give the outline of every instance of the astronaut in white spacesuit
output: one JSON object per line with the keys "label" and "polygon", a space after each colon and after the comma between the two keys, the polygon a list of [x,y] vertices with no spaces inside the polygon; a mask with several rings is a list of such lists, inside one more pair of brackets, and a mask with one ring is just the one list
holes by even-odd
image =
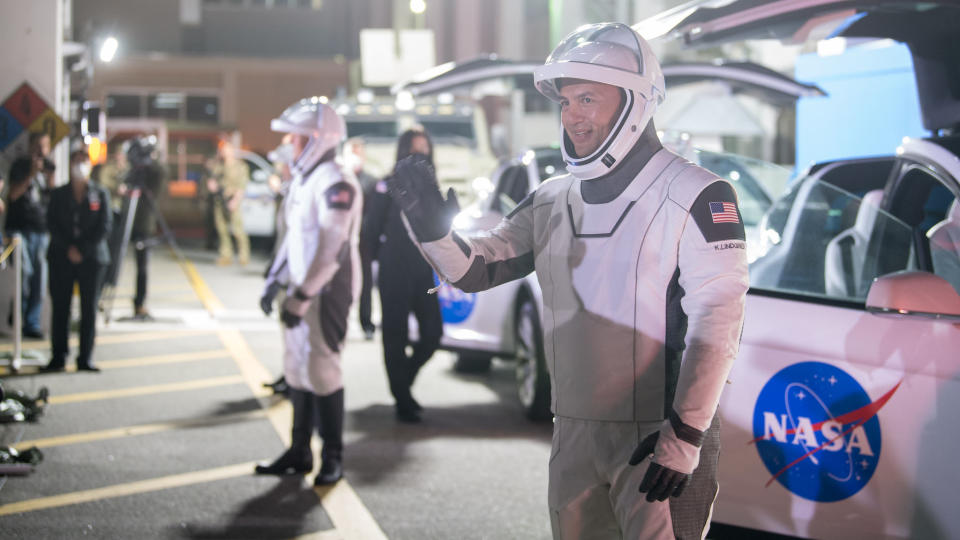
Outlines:
{"label": "astronaut in white spacesuit", "polygon": [[423,253],[442,277],[465,292],[486,289],[535,271],[543,291],[543,324],[546,359],[551,378],[555,425],[550,463],[548,501],[554,538],[703,538],[717,491],[716,474],[720,430],[715,417],[720,395],[738,348],[748,281],[744,230],[733,186],[662,147],[650,118],[664,95],[664,79],[657,60],[642,37],[626,25],[607,23],[581,27],[561,42],[535,74],[537,90],[561,105],[562,150],[569,174],[545,181],[492,230],[465,238],[449,227],[454,203],[441,197],[431,170],[421,161],[412,160],[399,167],[390,193],[404,210],[407,226]]}
{"label": "astronaut in white spacesuit", "polygon": [[321,453],[322,464],[314,485],[333,484],[342,477],[344,402],[340,355],[346,333],[348,314],[360,288],[359,233],[362,203],[362,191],[355,177],[335,160],[337,147],[346,137],[345,121],[317,97],[295,103],[270,123],[274,131],[292,134],[296,157],[292,164],[293,177],[283,204],[286,233],[268,273],[262,304],[270,305],[280,282],[287,285],[287,295],[282,305],[280,317],[285,326],[284,374],[294,411],[291,447],[272,463],[257,465],[258,474],[296,474],[310,471],[314,462],[309,440],[318,421],[323,447]]}

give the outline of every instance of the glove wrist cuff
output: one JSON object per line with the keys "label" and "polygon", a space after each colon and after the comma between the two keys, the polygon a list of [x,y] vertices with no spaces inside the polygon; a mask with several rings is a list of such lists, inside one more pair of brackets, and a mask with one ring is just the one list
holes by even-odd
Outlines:
{"label": "glove wrist cuff", "polygon": [[671,410],[670,414],[668,418],[671,426],[675,434],[678,439],[694,446],[698,448],[701,447],[705,437],[705,432],[697,429],[683,422],[679,415],[675,410]]}
{"label": "glove wrist cuff", "polygon": [[309,300],[309,296],[299,287],[297,287],[293,292],[293,297],[300,301],[305,301]]}

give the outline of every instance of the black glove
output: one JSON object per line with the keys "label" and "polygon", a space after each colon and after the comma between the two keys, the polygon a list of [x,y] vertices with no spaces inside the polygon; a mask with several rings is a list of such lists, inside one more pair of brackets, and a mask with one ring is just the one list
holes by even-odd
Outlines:
{"label": "black glove", "polygon": [[398,204],[404,213],[418,241],[422,243],[439,240],[449,233],[453,217],[459,212],[459,205],[451,187],[446,201],[441,195],[434,168],[425,156],[414,154],[399,161],[396,166],[394,174],[387,182],[388,191],[393,200]]}
{"label": "black glove", "polygon": [[302,317],[291,312],[284,308],[280,314],[280,318],[283,323],[286,327],[290,329],[294,328],[300,324]]}
{"label": "black glove", "polygon": [[259,302],[260,307],[264,314],[269,316],[272,313],[274,300],[281,288],[281,286],[278,282],[273,281],[265,288]]}
{"label": "black glove", "polygon": [[[647,494],[646,498],[647,502],[663,501],[672,496],[676,497],[681,495],[689,481],[690,475],[673,470],[651,461],[646,473],[639,487],[639,492]],[[656,444],[661,432],[657,431],[646,437],[639,445],[629,460],[629,464],[635,466],[648,457],[653,455]]]}

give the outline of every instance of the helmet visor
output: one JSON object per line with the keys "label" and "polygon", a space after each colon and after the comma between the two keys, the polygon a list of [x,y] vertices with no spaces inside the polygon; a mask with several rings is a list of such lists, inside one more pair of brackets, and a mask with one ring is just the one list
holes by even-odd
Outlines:
{"label": "helmet visor", "polygon": [[628,26],[620,23],[601,23],[582,26],[566,37],[553,51],[547,59],[544,65],[535,71],[535,82],[538,89],[547,97],[555,101],[560,101],[557,79],[566,78],[577,78],[610,84],[634,90],[642,90],[650,85],[640,81],[645,72],[644,57],[636,32]]}

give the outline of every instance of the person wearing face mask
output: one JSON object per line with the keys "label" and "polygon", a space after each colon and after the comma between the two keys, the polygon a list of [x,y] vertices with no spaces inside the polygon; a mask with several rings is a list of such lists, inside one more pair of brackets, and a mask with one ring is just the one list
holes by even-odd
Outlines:
{"label": "person wearing face mask", "polygon": [[625,24],[605,23],[582,26],[564,39],[534,73],[536,89],[561,106],[561,150],[569,173],[543,182],[492,230],[465,238],[451,229],[449,208],[456,205],[441,196],[432,170],[419,161],[402,162],[390,191],[407,218],[410,233],[441,276],[466,292],[482,290],[535,272],[543,292],[543,343],[551,382],[554,431],[549,471],[548,504],[554,538],[704,538],[718,488],[716,478],[719,448],[718,402],[738,350],[748,281],[744,229],[733,185],[662,147],[651,119],[664,94],[664,79],[658,61],[644,38]]}
{"label": "person wearing face mask", "polygon": [[291,445],[276,461],[257,465],[256,474],[301,474],[312,470],[313,458],[310,441],[317,422],[323,444],[321,453],[322,465],[313,485],[319,486],[335,484],[343,476],[343,454],[344,392],[340,360],[345,339],[349,312],[360,286],[358,242],[363,194],[355,177],[336,160],[337,149],[345,138],[346,126],[342,118],[320,98],[314,97],[296,102],[271,122],[271,130],[293,135],[294,159],[291,165],[292,176],[284,202],[283,215],[286,222],[286,232],[269,270],[260,303],[267,312],[279,290],[278,284],[286,284],[286,297],[280,309],[280,318],[284,325],[284,376],[293,410]]}
{"label": "person wearing face mask", "polygon": [[95,372],[100,371],[92,361],[96,329],[96,310],[101,279],[111,259],[107,241],[112,223],[112,215],[108,191],[89,181],[91,166],[86,151],[76,150],[70,154],[70,182],[51,191],[47,213],[47,226],[50,232],[50,242],[47,253],[50,271],[49,287],[52,303],[51,330],[51,359],[43,371],[63,371],[68,353],[68,334],[74,285],[78,284],[80,295],[80,322],[79,351],[76,361],[78,370]]}
{"label": "person wearing face mask", "polygon": [[[402,422],[415,423],[420,421],[422,408],[412,395],[411,388],[418,372],[438,348],[443,332],[441,312],[437,296],[426,292],[435,286],[432,270],[405,231],[399,206],[387,195],[388,188],[395,178],[391,175],[377,184],[368,202],[361,233],[361,249],[379,262],[378,287],[381,300],[382,320],[381,324],[384,358],[391,392],[395,398],[397,419]],[[427,133],[421,129],[410,129],[400,136],[397,149],[397,163],[410,159],[433,166],[433,145]],[[413,344],[412,355],[407,354],[406,349],[409,342],[408,319],[411,312],[417,318],[420,339]]]}

